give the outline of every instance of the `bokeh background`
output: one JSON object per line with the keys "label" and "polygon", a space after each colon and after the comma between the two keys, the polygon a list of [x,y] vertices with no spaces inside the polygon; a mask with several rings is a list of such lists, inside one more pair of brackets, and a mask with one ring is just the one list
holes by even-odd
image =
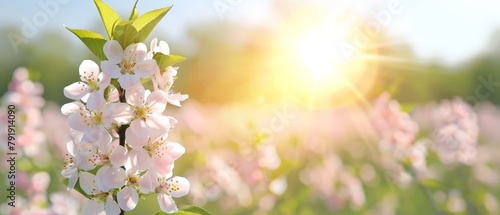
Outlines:
{"label": "bokeh background", "polygon": [[[351,1],[335,0],[172,0],[168,1],[138,1],[139,13],[170,5],[174,6],[153,32],[149,40],[155,37],[169,42],[171,53],[188,57],[180,66],[174,90],[191,96],[180,108],[169,106],[166,111],[180,122],[169,138],[186,146],[187,153],[177,161],[174,173],[189,178],[192,184],[191,194],[178,200],[178,204],[198,204],[217,214],[430,214],[434,211],[417,183],[403,183],[398,170],[387,166],[400,161],[388,159],[379,149],[380,136],[370,116],[373,101],[387,91],[419,125],[420,130],[415,141],[431,137],[436,126],[432,124],[435,110],[446,107],[445,102],[458,98],[471,107],[477,118],[479,133],[477,151],[486,161],[464,164],[447,164],[430,151],[427,159],[428,167],[422,177],[439,181],[439,186],[428,185],[429,196],[445,214],[500,214],[498,202],[500,173],[493,155],[499,139],[494,130],[499,127],[500,79],[500,1],[404,0]],[[3,2],[0,11],[0,95],[4,94],[16,68],[27,67],[31,80],[43,84],[46,113],[42,127],[62,128],[45,132],[47,143],[42,147],[57,148],[57,132],[63,132],[67,126],[63,117],[56,113],[61,105],[71,101],[63,96],[62,89],[78,79],[78,65],[85,59],[98,60],[77,38],[63,27],[89,29],[106,35],[93,1],[21,0]],[[22,172],[46,171],[51,178],[47,194],[65,189],[59,183],[63,157],[57,149],[49,149],[48,154],[36,155],[18,164]],[[126,18],[135,2],[130,0],[107,0],[108,4]],[[132,214],[151,214],[159,209],[154,197],[147,197]],[[51,156],[51,162],[37,164],[37,156]],[[55,3],[56,7],[46,8],[47,2]],[[32,180],[33,175],[27,174],[27,181]]]}

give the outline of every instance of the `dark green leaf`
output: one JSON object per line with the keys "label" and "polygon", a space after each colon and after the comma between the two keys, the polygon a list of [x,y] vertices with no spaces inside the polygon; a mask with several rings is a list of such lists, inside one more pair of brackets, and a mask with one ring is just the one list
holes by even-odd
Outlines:
{"label": "dark green leaf", "polygon": [[167,7],[148,12],[135,19],[133,23],[134,28],[137,30],[138,34],[138,39],[137,37],[138,42],[144,42],[148,37],[154,28],[159,22],[166,14],[171,8],[172,7]]}
{"label": "dark green leaf", "polygon": [[93,53],[101,60],[106,60],[106,56],[104,55],[103,48],[104,45],[107,41],[103,36],[97,33],[87,30],[77,29],[73,29],[66,27],[66,28],[78,37],[90,50]]}
{"label": "dark green leaf", "polygon": [[185,58],[181,56],[173,55],[165,55],[161,53],[156,53],[153,57],[157,62],[160,69],[162,70],[166,68],[182,61],[186,59]]}
{"label": "dark green leaf", "polygon": [[117,12],[107,4],[100,0],[94,0],[96,6],[99,12],[105,28],[108,35],[110,39],[114,39],[113,34],[112,36],[114,24],[118,21],[122,19],[121,18]]}

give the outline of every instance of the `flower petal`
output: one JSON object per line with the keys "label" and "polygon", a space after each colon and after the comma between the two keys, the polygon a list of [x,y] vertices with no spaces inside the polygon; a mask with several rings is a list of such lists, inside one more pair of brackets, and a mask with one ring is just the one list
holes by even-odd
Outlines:
{"label": "flower petal", "polygon": [[129,186],[127,186],[117,193],[117,198],[119,207],[125,211],[129,211],[134,209],[137,205],[139,198],[137,191]]}
{"label": "flower petal", "polygon": [[119,82],[121,87],[126,90],[136,85],[140,84],[140,77],[136,75],[132,75],[127,73],[118,78],[118,82]]}
{"label": "flower petal", "polygon": [[100,73],[99,76],[98,86],[101,88],[105,88],[109,86],[110,85],[111,77],[108,75],[104,73]]}
{"label": "flower petal", "polygon": [[84,105],[82,103],[78,102],[70,102],[72,103],[68,103],[64,104],[61,108],[61,111],[63,115],[69,115],[74,113],[80,110],[80,108],[84,108]]}
{"label": "flower petal", "polygon": [[132,131],[132,129],[127,129],[126,132],[126,139],[128,144],[133,148],[141,148],[146,145],[148,144],[148,138],[140,138],[134,135],[134,134]]}
{"label": "flower petal", "polygon": [[157,196],[158,202],[161,209],[163,211],[167,213],[173,213],[178,211],[178,209],[172,197],[166,194],[161,194]]}
{"label": "flower petal", "polygon": [[170,185],[168,190],[166,191],[173,197],[180,197],[184,196],[188,194],[190,188],[190,184],[188,180],[186,178],[178,176],[176,176],[167,180],[167,183]]}
{"label": "flower petal", "polygon": [[147,54],[147,48],[145,44],[141,43],[134,43],[136,44],[132,44],[127,47],[124,52],[124,59],[130,63],[134,62],[135,63],[139,62],[145,59],[145,58]]}
{"label": "flower petal", "polygon": [[121,62],[123,59],[123,49],[119,42],[115,40],[110,40],[105,43],[103,49],[104,53],[109,61],[114,64],[116,64],[121,63]]}
{"label": "flower petal", "polygon": [[101,64],[101,68],[103,72],[104,73],[108,75],[112,78],[117,78],[121,76],[121,70],[122,70],[119,65],[110,61],[102,61]]}
{"label": "flower petal", "polygon": [[185,100],[189,98],[189,96],[185,94],[182,94],[178,93],[176,94],[172,94],[168,95],[167,99],[168,103],[169,103],[176,106],[181,106],[180,102]]}
{"label": "flower petal", "polygon": [[159,50],[162,54],[169,55],[170,51],[168,43],[167,43],[164,41],[160,41],[159,47],[158,45]]}
{"label": "flower petal", "polygon": [[100,71],[99,72],[99,67],[94,61],[90,60],[85,60],[80,64],[79,68],[79,72],[81,80],[86,82],[89,79],[98,79]]}
{"label": "flower petal", "polygon": [[140,191],[143,193],[149,193],[155,190],[156,186],[157,188],[159,184],[158,182],[158,178],[156,177],[156,173],[152,173],[150,170],[143,175],[141,180],[138,182]]}
{"label": "flower petal", "polygon": [[116,166],[121,166],[125,165],[126,162],[128,157],[127,156],[127,151],[125,147],[120,145],[116,146],[111,153],[109,158],[112,164]]}
{"label": "flower petal", "polygon": [[149,107],[151,112],[154,113],[161,113],[165,110],[167,101],[167,95],[166,93],[162,91],[156,90],[157,91],[153,91],[147,98],[147,100],[146,102]]}
{"label": "flower petal", "polygon": [[79,182],[80,187],[84,190],[84,192],[90,195],[96,194],[97,188],[95,182],[95,176],[90,173],[81,171],[79,174],[80,179]]}
{"label": "flower petal", "polygon": [[95,110],[99,107],[105,103],[104,93],[104,89],[101,90],[92,92],[89,96],[87,100],[87,108],[90,110]]}
{"label": "flower petal", "polygon": [[101,191],[106,192],[113,188],[118,188],[124,185],[126,176],[126,172],[122,168],[114,166],[104,166],[96,172],[96,185]]}
{"label": "flower petal", "polygon": [[133,117],[133,113],[131,108],[130,108],[128,104],[122,103],[112,103],[107,105],[103,111],[103,122],[105,118],[108,123],[110,120],[115,122],[119,124],[128,124]]}
{"label": "flower petal", "polygon": [[152,114],[148,119],[146,122],[149,135],[154,138],[164,135],[170,130],[170,125],[169,121],[167,117],[160,114]]}
{"label": "flower petal", "polygon": [[78,174],[77,170],[73,165],[72,167],[63,169],[61,173],[64,176],[62,177],[68,178],[68,190],[71,189],[73,189],[76,183],[78,178]]}
{"label": "flower petal", "polygon": [[105,182],[109,187],[114,188],[118,188],[123,186],[126,176],[126,172],[122,168],[115,166],[111,166],[108,170],[105,175],[107,180]]}
{"label": "flower petal", "polygon": [[154,51],[156,46],[157,46],[157,43],[158,39],[157,38],[153,38],[150,43],[150,50],[153,51]]}
{"label": "flower petal", "polygon": [[85,127],[84,131],[84,135],[82,140],[90,142],[96,142],[100,140],[102,136],[103,132],[105,132],[105,129],[101,126],[96,126],[94,127]]}
{"label": "flower petal", "polygon": [[162,152],[163,153],[166,155],[170,156],[171,159],[174,160],[178,159],[181,156],[185,153],[185,148],[181,145],[177,143],[171,142],[169,142],[165,145],[167,146],[161,149],[163,149]]}
{"label": "flower petal", "polygon": [[106,198],[105,210],[107,215],[119,215],[121,211],[119,205],[114,200],[112,195],[110,193]]}
{"label": "flower petal", "polygon": [[173,172],[174,165],[173,162],[169,161],[166,164],[165,160],[159,159],[156,157],[157,158],[153,159],[155,167],[156,172],[160,175],[165,178],[168,178],[172,176]]}
{"label": "flower petal", "polygon": [[70,99],[78,100],[85,96],[89,91],[89,89],[88,85],[82,82],[76,82],[66,87],[65,87],[63,91],[65,96]]}
{"label": "flower petal", "polygon": [[80,115],[81,112],[84,116],[86,114],[85,111],[81,111],[76,113],[71,114],[68,118],[68,123],[70,127],[70,128],[81,131],[85,130],[87,126],[83,123],[84,119],[82,115]]}
{"label": "flower petal", "polygon": [[135,136],[140,139],[144,139],[147,138],[148,134],[146,126],[146,124],[143,120],[137,119],[135,120],[133,120],[130,124],[130,128],[134,136]]}
{"label": "flower petal", "polygon": [[141,85],[143,84],[138,84],[128,89],[125,93],[126,99],[127,99],[127,103],[133,106],[138,107],[142,106],[144,104],[145,98],[145,91],[144,86]]}
{"label": "flower petal", "polygon": [[152,75],[156,72],[160,70],[156,61],[157,60],[152,59],[148,59],[140,62],[137,62],[133,68],[135,74],[142,78],[144,78],[148,77]]}
{"label": "flower petal", "polygon": [[147,151],[142,148],[138,148],[140,149],[134,149],[129,152],[129,158],[125,166],[128,172],[133,172],[147,169],[151,168],[151,158],[148,153]]}
{"label": "flower petal", "polygon": [[111,136],[107,130],[103,129],[99,129],[99,133],[98,138],[95,142],[93,142],[102,152],[106,153],[111,150],[112,137]]}
{"label": "flower petal", "polygon": [[82,214],[89,215],[101,215],[102,212],[104,212],[104,204],[101,202],[97,200],[91,199],[92,200],[88,200],[84,205],[82,209]]}

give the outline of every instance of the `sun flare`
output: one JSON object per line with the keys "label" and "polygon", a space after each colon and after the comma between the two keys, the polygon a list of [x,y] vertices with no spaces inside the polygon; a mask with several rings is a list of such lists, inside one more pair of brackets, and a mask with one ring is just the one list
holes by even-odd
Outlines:
{"label": "sun flare", "polygon": [[304,26],[294,26],[283,29],[277,39],[273,52],[275,57],[272,59],[273,69],[273,75],[275,86],[295,101],[310,107],[326,107],[348,103],[358,100],[360,95],[370,86],[373,81],[374,71],[373,63],[364,61],[357,59],[348,59],[342,53],[340,45],[347,35],[345,26],[340,23],[334,24],[330,22],[322,23],[313,23],[309,22]]}

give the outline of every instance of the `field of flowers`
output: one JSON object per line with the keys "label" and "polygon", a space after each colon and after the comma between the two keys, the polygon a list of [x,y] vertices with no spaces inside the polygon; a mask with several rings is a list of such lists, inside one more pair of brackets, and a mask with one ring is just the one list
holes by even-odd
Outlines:
{"label": "field of flowers", "polygon": [[[354,105],[324,110],[310,110],[299,106],[262,103],[253,107],[245,105],[202,105],[194,101],[186,101],[180,109],[170,105],[165,112],[179,121],[169,135],[167,140],[184,144],[185,153],[176,163],[174,175],[182,175],[190,180],[190,193],[178,202],[203,206],[214,214],[452,214],[498,214],[498,170],[499,166],[496,128],[500,125],[500,109],[485,101],[472,107],[459,98],[414,106],[408,114],[397,101],[386,92],[367,106]],[[3,96],[2,104],[16,105],[16,208],[12,209],[4,202],[1,209],[12,214],[78,214],[86,199],[74,190],[67,192],[62,180],[61,170],[74,160],[68,152],[71,142],[64,134],[70,132],[68,117],[63,115],[60,107],[42,98],[43,86],[29,80],[27,69],[19,68],[13,74],[8,93]],[[137,213],[154,213],[158,208],[155,198],[147,197],[136,209]],[[2,122],[8,122],[9,106],[2,105]],[[2,138],[7,139],[7,123],[2,123]],[[10,166],[4,161],[1,172],[7,173]],[[3,144],[2,153],[7,154],[10,149]]]}

